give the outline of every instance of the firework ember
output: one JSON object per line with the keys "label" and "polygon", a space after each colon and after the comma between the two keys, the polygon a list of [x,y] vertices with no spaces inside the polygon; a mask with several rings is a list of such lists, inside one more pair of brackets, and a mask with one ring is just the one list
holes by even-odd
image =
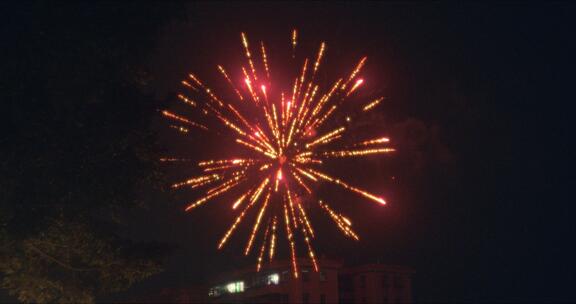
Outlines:
{"label": "firework ember", "polygon": [[[383,198],[326,173],[322,170],[326,160],[389,153],[395,150],[386,146],[390,141],[388,137],[368,138],[354,144],[335,147],[347,130],[346,125],[328,129],[323,126],[348,98],[355,95],[365,82],[360,75],[367,58],[363,57],[351,71],[326,88],[321,87],[315,80],[327,47],[322,41],[313,62],[306,58],[293,76],[293,83],[283,90],[272,81],[273,72],[264,43],[257,44],[256,52],[252,54],[248,37],[241,32],[241,41],[246,63],[238,67],[235,75],[221,65],[216,65],[223,81],[229,88],[228,99],[222,98],[196,75],[190,74],[182,83],[187,92],[178,95],[179,100],[198,113],[198,121],[164,110],[163,115],[172,121],[171,129],[187,134],[198,132],[212,132],[222,139],[224,145],[239,145],[248,156],[225,159],[202,160],[196,164],[205,173],[174,184],[172,188],[193,188],[208,187],[203,196],[188,204],[185,210],[189,211],[228,193],[237,195],[230,203],[230,212],[237,212],[237,216],[218,244],[218,249],[222,249],[249,212],[253,212],[255,216],[244,251],[245,256],[255,251],[257,258],[257,270],[261,269],[264,253],[272,260],[275,254],[278,232],[284,231],[290,252],[294,277],[298,276],[296,240],[302,240],[314,268],[318,272],[317,262],[312,244],[316,234],[299,193],[313,194],[311,184],[325,182],[335,185],[381,205],[387,204]],[[360,239],[352,229],[351,221],[328,205],[324,200],[314,199],[313,203],[329,217],[344,235],[355,240]],[[380,97],[358,103],[359,114],[373,109],[384,99]],[[291,61],[297,60],[296,51],[298,34],[294,29],[290,42]],[[167,157],[160,161],[175,162],[192,160]]]}

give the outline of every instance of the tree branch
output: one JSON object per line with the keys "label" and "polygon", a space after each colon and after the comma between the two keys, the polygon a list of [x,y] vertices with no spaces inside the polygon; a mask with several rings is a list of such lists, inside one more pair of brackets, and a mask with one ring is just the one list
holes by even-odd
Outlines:
{"label": "tree branch", "polygon": [[41,250],[35,246],[30,242],[26,242],[25,244],[31,249],[42,256],[43,257],[50,260],[55,263],[69,270],[74,271],[80,272],[98,270],[95,268],[79,268],[71,266],[49,255]]}

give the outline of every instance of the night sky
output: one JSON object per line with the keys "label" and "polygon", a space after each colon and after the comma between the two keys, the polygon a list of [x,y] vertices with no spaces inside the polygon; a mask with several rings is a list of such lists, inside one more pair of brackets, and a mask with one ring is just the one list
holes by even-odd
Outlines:
{"label": "night sky", "polygon": [[[176,109],[181,80],[192,71],[216,82],[215,65],[221,63],[228,67],[241,60],[240,30],[246,32],[253,41],[265,40],[271,57],[289,47],[291,28],[299,29],[301,48],[312,54],[322,40],[327,42],[327,70],[331,73],[347,71],[363,54],[369,57],[365,73],[368,93],[383,94],[387,100],[368,119],[390,135],[398,150],[398,154],[345,164],[336,171],[386,195],[389,204],[383,208],[352,195],[342,196],[340,203],[350,215],[363,239],[359,243],[345,240],[333,225],[320,226],[319,255],[346,259],[349,264],[371,262],[406,265],[415,269],[414,288],[417,302],[575,301],[574,238],[574,196],[568,183],[575,181],[569,168],[573,136],[568,124],[573,105],[574,8],[567,2],[533,4],[509,3],[504,4],[342,3],[261,3],[97,2],[64,2],[1,3],[2,67],[2,137],[0,143],[9,163],[27,162],[28,151],[45,151],[57,164],[57,173],[76,165],[58,155],[74,155],[74,148],[57,149],[54,144],[29,140],[34,133],[67,134],[67,129],[81,128],[75,136],[61,135],[65,148],[85,144],[92,135],[96,146],[106,144],[107,134],[131,134],[136,127],[151,130],[154,154],[200,157],[214,153],[216,142],[199,138],[175,136],[157,110]],[[180,288],[205,282],[212,275],[254,262],[241,256],[241,236],[225,250],[217,253],[216,243],[232,218],[217,204],[184,214],[185,203],[197,197],[197,192],[177,192],[149,203],[146,208],[127,211],[124,234],[134,239],[160,241],[172,247],[163,271],[114,299],[130,298],[166,287]],[[110,178],[131,181],[139,170],[100,170],[89,177],[105,185]],[[193,167],[175,168],[161,167],[167,185],[188,175]],[[283,70],[280,55],[271,69]],[[67,125],[71,116],[76,124]]]}

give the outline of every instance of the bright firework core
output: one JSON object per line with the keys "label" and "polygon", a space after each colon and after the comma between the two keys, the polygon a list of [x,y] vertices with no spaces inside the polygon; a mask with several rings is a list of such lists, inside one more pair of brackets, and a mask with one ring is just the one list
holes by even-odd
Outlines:
{"label": "bright firework core", "polygon": [[[182,82],[187,92],[178,95],[179,99],[198,114],[197,121],[166,111],[162,112],[164,116],[174,122],[173,129],[186,134],[191,133],[190,126],[199,132],[213,132],[226,143],[238,144],[246,149],[249,156],[244,158],[216,159],[197,162],[204,174],[172,185],[173,188],[192,188],[209,187],[201,198],[188,204],[186,211],[191,210],[226,193],[237,193],[237,198],[232,202],[231,211],[238,212],[236,219],[224,234],[218,245],[219,250],[224,246],[250,211],[255,210],[256,217],[243,254],[249,255],[255,243],[261,242],[257,253],[257,270],[260,270],[265,254],[272,260],[275,254],[278,233],[284,233],[288,242],[292,261],[293,275],[298,276],[296,237],[300,236],[316,272],[318,268],[312,242],[316,235],[298,193],[314,194],[309,184],[326,182],[352,192],[384,206],[384,199],[323,172],[324,161],[329,159],[354,157],[393,152],[393,148],[385,147],[390,140],[386,137],[371,138],[351,145],[340,144],[340,148],[326,148],[335,146],[347,130],[345,126],[325,129],[325,125],[342,104],[366,82],[359,75],[366,61],[366,57],[362,58],[348,76],[340,78],[327,88],[321,88],[315,81],[326,47],[323,41],[313,62],[305,59],[289,90],[277,92],[271,84],[270,70],[264,43],[259,44],[261,58],[258,62],[251,52],[247,37],[243,32],[241,38],[247,62],[236,70],[242,74],[241,80],[229,76],[224,67],[218,64],[218,70],[230,88],[227,98],[221,98],[194,74]],[[320,199],[311,199],[334,223],[345,236],[358,240],[358,236],[351,228],[353,222]],[[360,114],[374,109],[384,98],[377,98],[358,105]],[[297,33],[294,29],[291,41],[292,61],[297,60]],[[162,161],[179,162],[189,159],[163,158]],[[223,137],[220,129],[225,129],[228,135]],[[350,122],[351,118],[347,116],[345,121]]]}

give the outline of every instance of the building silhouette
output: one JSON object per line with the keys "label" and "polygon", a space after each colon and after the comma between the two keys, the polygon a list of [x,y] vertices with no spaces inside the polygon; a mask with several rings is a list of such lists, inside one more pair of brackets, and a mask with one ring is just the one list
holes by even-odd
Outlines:
{"label": "building silhouette", "polygon": [[213,303],[412,303],[412,282],[411,277],[414,272],[408,267],[377,264],[365,264],[357,266],[345,266],[339,261],[320,258],[318,262],[320,270],[316,272],[308,259],[298,259],[298,278],[293,276],[290,260],[275,261],[257,272],[255,267],[243,269],[221,274],[214,279],[208,291],[208,302]]}

